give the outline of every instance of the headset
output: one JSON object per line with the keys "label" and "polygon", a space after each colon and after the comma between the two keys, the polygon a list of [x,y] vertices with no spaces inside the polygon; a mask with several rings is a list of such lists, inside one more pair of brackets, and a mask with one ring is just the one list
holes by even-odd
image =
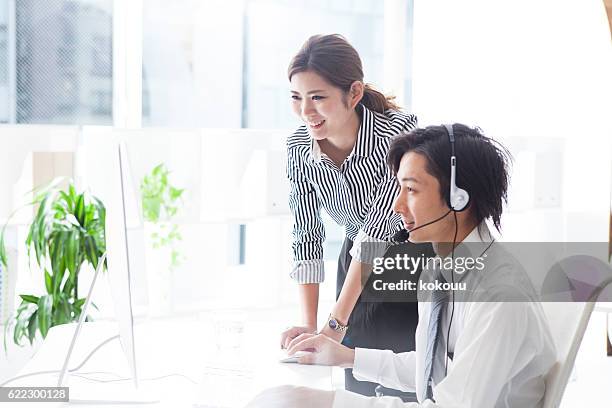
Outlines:
{"label": "headset", "polygon": [[414,231],[439,221],[447,216],[450,212],[460,212],[465,210],[468,206],[470,199],[469,193],[465,190],[460,188],[456,185],[456,176],[457,162],[455,154],[455,138],[452,124],[445,124],[444,126],[447,132],[451,148],[450,167],[450,176],[449,191],[445,197],[449,211],[438,218],[409,230],[403,228],[398,231],[390,238],[391,242],[398,244],[405,242],[409,239],[410,233]]}
{"label": "headset", "polygon": [[[451,172],[450,181],[448,201],[449,208],[453,211],[455,222],[455,232],[451,252],[452,264],[451,279],[451,283],[454,284],[454,252],[458,230],[457,218],[456,213],[465,210],[468,206],[470,198],[469,193],[465,190],[456,186],[456,168],[457,168],[455,152],[455,138],[452,124],[444,124],[448,135],[451,147],[450,168]],[[445,378],[447,374],[449,354],[450,333],[454,314],[454,293],[451,289],[451,312],[449,320],[449,325],[447,331],[446,342],[445,365]]]}
{"label": "headset", "polygon": [[[465,190],[458,187],[456,183],[456,176],[457,162],[455,152],[455,138],[452,124],[444,124],[448,135],[451,148],[450,167],[450,181],[448,201],[448,206],[453,212],[455,223],[455,232],[451,252],[452,263],[451,282],[454,285],[454,268],[455,264],[454,259],[454,252],[458,230],[457,217],[456,213],[465,210],[468,206],[470,199],[469,193]],[[454,293],[451,289],[451,312],[447,331],[446,342],[445,365],[445,378],[447,374],[449,354],[450,333],[454,314]]]}

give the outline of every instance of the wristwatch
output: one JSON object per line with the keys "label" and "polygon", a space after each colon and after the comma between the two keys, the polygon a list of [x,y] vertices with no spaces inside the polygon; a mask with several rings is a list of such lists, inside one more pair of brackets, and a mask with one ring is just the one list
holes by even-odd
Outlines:
{"label": "wristwatch", "polygon": [[348,325],[344,325],[340,323],[337,319],[330,314],[328,318],[328,326],[333,330],[339,333],[343,333],[344,332],[348,329]]}

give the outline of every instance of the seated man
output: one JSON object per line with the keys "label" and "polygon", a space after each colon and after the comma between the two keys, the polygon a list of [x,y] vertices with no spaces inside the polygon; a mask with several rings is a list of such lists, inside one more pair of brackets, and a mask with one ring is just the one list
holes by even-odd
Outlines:
{"label": "seated man", "polygon": [[[488,218],[498,230],[508,185],[507,171],[509,156],[504,148],[478,131],[459,124],[451,126],[433,126],[397,136],[390,147],[388,162],[400,185],[400,192],[394,204],[394,210],[401,215],[410,242],[432,242],[437,256],[421,274],[422,281],[446,284],[445,289],[419,286],[419,321],[416,333],[416,351],[396,354],[390,351],[357,348],[352,350],[321,334],[302,334],[289,345],[289,354],[305,350],[315,350],[299,359],[300,363],[334,365],[353,368],[355,379],[376,382],[389,388],[416,392],[419,403],[404,403],[396,397],[366,397],[343,390],[333,392],[285,386],[265,391],[252,402],[253,407],[458,407],[542,407],[545,388],[545,377],[555,362],[555,348],[545,316],[529,280],[518,262],[493,239],[485,222]],[[458,255],[475,258],[470,267],[459,270]]]}

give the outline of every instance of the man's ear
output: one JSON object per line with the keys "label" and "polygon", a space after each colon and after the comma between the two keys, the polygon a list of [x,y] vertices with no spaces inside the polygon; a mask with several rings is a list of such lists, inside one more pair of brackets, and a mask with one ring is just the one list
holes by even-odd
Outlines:
{"label": "man's ear", "polygon": [[351,85],[349,92],[349,105],[353,110],[363,97],[363,95],[365,90],[365,86],[363,82],[359,81],[354,81]]}

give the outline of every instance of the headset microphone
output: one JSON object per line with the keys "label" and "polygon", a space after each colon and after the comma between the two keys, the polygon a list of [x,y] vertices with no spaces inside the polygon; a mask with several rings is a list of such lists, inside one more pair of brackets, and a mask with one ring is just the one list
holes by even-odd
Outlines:
{"label": "headset microphone", "polygon": [[405,229],[402,229],[398,231],[391,237],[391,242],[397,244],[399,244],[405,242],[409,239],[409,231]]}
{"label": "headset microphone", "polygon": [[439,221],[448,215],[453,210],[451,209],[443,215],[436,219],[432,221],[428,222],[410,230],[402,229],[398,231],[391,237],[391,241],[396,244],[399,244],[405,242],[409,239],[410,233],[424,227]]}

